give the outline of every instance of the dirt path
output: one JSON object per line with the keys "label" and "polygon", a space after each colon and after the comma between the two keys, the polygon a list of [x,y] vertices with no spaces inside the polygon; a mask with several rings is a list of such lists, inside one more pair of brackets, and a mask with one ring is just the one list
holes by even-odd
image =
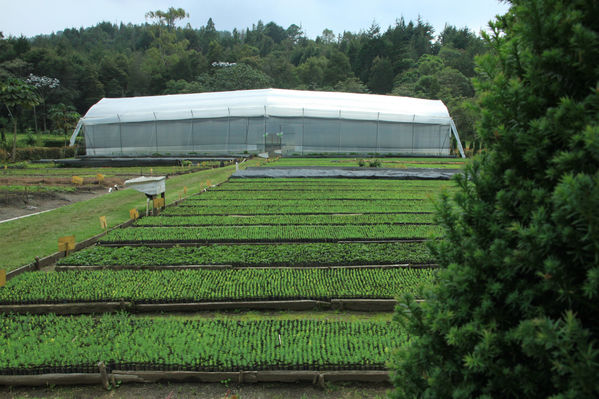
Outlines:
{"label": "dirt path", "polygon": [[40,193],[4,196],[0,193],[0,221],[36,213],[57,208],[77,202],[97,197],[108,193],[108,189],[104,188],[99,188],[87,191],[83,191],[62,193]]}
{"label": "dirt path", "polygon": [[12,388],[0,387],[0,398],[18,398],[107,399],[131,398],[148,399],[181,399],[185,398],[210,399],[232,399],[236,397],[242,399],[382,399],[387,397],[387,391],[393,387],[388,385],[359,384],[341,385],[327,384],[325,391],[308,384],[289,384],[271,383],[237,385],[224,380],[221,384],[196,383],[154,384],[125,384],[108,392],[99,387],[93,386],[33,388]]}

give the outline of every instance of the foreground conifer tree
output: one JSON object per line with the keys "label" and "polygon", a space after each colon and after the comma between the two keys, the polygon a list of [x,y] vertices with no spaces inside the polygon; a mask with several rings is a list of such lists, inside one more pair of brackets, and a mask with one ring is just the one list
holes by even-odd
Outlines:
{"label": "foreground conifer tree", "polygon": [[479,89],[482,94],[482,122],[478,130],[487,149],[483,155],[472,161],[458,181],[461,190],[452,198],[444,198],[439,207],[439,220],[445,229],[445,240],[435,245],[436,256],[443,269],[440,273],[438,286],[424,293],[427,301],[421,305],[407,298],[395,315],[410,335],[411,343],[395,357],[395,398],[528,398],[582,398],[599,397],[599,20],[599,2],[591,0],[513,0],[507,14],[493,23],[494,32],[488,39],[493,48],[492,53],[479,61]]}

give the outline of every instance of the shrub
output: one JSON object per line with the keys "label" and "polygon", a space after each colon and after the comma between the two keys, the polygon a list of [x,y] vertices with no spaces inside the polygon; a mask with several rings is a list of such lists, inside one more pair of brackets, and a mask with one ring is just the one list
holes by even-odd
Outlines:
{"label": "shrub", "polygon": [[374,159],[369,162],[369,167],[374,168],[380,168],[382,165],[381,161],[378,159]]}
{"label": "shrub", "polygon": [[[36,160],[43,159],[57,159],[73,157],[75,156],[76,147],[59,148],[45,147],[25,147],[16,149],[16,161]],[[9,159],[9,152],[0,149],[0,158],[4,160]]]}

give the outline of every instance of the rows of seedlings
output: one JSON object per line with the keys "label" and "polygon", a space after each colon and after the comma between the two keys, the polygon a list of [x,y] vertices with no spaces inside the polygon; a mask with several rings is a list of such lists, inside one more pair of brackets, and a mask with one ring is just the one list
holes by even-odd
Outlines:
{"label": "rows of seedlings", "polygon": [[[11,279],[0,293],[0,362],[0,374],[91,373],[100,360],[110,370],[223,372],[269,370],[385,370],[393,349],[405,342],[405,336],[387,314],[380,320],[361,320],[358,313],[347,320],[299,319],[278,320],[266,314],[242,321],[219,315],[204,320],[191,317],[147,317],[136,312],[200,309],[235,309],[268,309],[268,303],[293,309],[312,304],[336,304],[337,309],[392,309],[396,298],[409,294],[418,297],[420,290],[435,281],[434,259],[426,243],[442,234],[431,215],[435,205],[430,201],[448,186],[449,182],[323,179],[232,180],[165,210],[161,215],[139,219],[134,226],[109,232],[99,244],[61,259],[54,272],[29,272]],[[128,311],[101,315],[80,315],[121,309]],[[44,314],[19,314],[35,307],[36,313],[57,312]]]}
{"label": "rows of seedlings", "polygon": [[298,320],[263,320],[243,321],[221,320],[183,320],[179,318],[141,318],[121,313],[99,317],[81,316],[31,315],[0,317],[0,341],[3,355],[0,359],[0,375],[12,375],[53,373],[93,373],[99,358],[105,360],[108,370],[207,371],[211,372],[249,370],[369,370],[384,369],[391,349],[406,340],[396,324],[374,321],[358,322]]}

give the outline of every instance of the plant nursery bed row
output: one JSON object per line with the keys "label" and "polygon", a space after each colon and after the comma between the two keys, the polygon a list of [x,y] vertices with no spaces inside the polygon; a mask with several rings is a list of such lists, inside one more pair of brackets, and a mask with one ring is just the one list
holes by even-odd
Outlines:
{"label": "plant nursery bed row", "polygon": [[115,270],[190,270],[216,270],[239,269],[271,269],[275,268],[278,269],[301,270],[308,268],[325,269],[373,269],[371,268],[382,269],[402,268],[411,269],[435,269],[439,268],[439,264],[412,264],[406,263],[404,264],[372,265],[325,265],[303,266],[282,266],[272,265],[250,266],[238,266],[227,264],[188,265],[107,265],[81,265],[65,266],[59,265],[55,266],[54,271],[58,272],[81,271]]}
{"label": "plant nursery bed row", "polygon": [[290,269],[268,268],[245,268],[216,270],[198,269],[168,270],[122,270],[76,271],[58,273],[32,272],[13,279],[0,292],[0,304],[10,305],[99,302],[168,303],[201,302],[304,300],[328,301],[332,298],[339,299],[389,299],[398,297],[406,293],[416,294],[420,284],[431,284],[435,279],[435,269],[391,268],[337,268],[333,269],[317,268]]}
{"label": "plant nursery bed row", "polygon": [[251,186],[262,185],[266,187],[280,185],[295,185],[299,187],[306,185],[339,186],[351,186],[355,180],[356,185],[374,185],[387,186],[403,185],[426,186],[442,184],[448,182],[441,180],[405,180],[383,179],[367,179],[369,178],[347,180],[347,178],[298,178],[282,177],[280,178],[262,178],[242,179],[232,179],[228,181],[229,185],[237,185],[241,186],[246,185]]}
{"label": "plant nursery bed row", "polygon": [[[153,221],[149,220],[144,223],[131,226],[132,228],[153,227],[164,227],[168,228],[183,227],[212,227],[219,226],[212,223],[208,224],[200,222],[186,222],[183,220],[168,224],[168,221],[161,222],[163,221],[153,223]],[[248,227],[261,227],[266,228],[283,225],[288,226],[295,226],[299,227],[308,226],[313,226],[316,224],[310,223],[258,223],[256,224],[226,224],[227,227],[242,229]],[[409,225],[418,226],[435,225],[434,223],[426,222],[403,222],[375,223],[361,222],[360,226],[378,226],[382,225],[395,226],[411,226]],[[346,226],[349,224],[355,224],[355,221],[347,223],[339,223],[329,222],[320,225],[324,226]]]}
{"label": "plant nursery bed row", "polygon": [[[185,205],[202,206],[210,201],[209,207],[213,205],[216,200],[221,204],[230,204],[234,205],[245,204],[250,201],[255,201],[259,200],[262,203],[279,203],[282,201],[291,201],[294,199],[282,199],[275,196],[268,198],[270,197],[259,196],[261,197],[243,198],[198,198],[186,199]],[[318,198],[298,198],[302,201],[305,202],[340,201],[353,203],[358,202],[381,201],[393,201],[397,202],[404,201],[409,201],[413,202],[420,201],[428,201],[431,199],[424,196],[404,198],[399,194],[391,198],[366,198],[368,197],[357,198],[326,195]],[[250,202],[250,206],[255,203]]]}
{"label": "plant nursery bed row", "polygon": [[305,225],[303,226],[326,225],[369,225],[384,224],[389,225],[412,224],[433,224],[433,216],[426,214],[408,214],[386,215],[374,214],[366,215],[362,214],[350,215],[332,215],[317,215],[293,216],[289,215],[269,216],[169,216],[165,217],[159,216],[141,219],[136,222],[133,227],[146,227],[209,226],[256,226]]}
{"label": "plant nursery bed row", "polygon": [[404,243],[425,242],[429,239],[420,237],[413,237],[415,238],[395,239],[367,240],[358,239],[352,240],[334,240],[330,239],[320,240],[300,239],[296,240],[276,241],[219,241],[215,240],[207,241],[177,241],[173,240],[155,241],[123,241],[99,242],[98,245],[105,247],[122,247],[122,246],[167,248],[176,247],[195,247],[215,244],[230,245],[266,245],[289,244],[312,243],[336,243],[340,244],[351,243]]}
{"label": "plant nursery bed row", "polygon": [[330,243],[303,243],[283,244],[277,243],[224,245],[220,244],[188,245],[178,247],[168,246],[167,248],[142,246],[121,246],[117,247],[95,246],[79,251],[59,260],[58,266],[92,265],[97,266],[110,266],[129,265],[138,267],[160,265],[166,266],[179,265],[231,265],[239,267],[274,266],[312,267],[319,266],[386,264],[406,263],[411,264],[435,263],[426,242],[364,243],[353,242],[344,244]]}
{"label": "plant nursery bed row", "polygon": [[219,201],[225,203],[236,203],[240,201],[254,201],[258,200],[263,201],[300,200],[303,201],[374,201],[388,200],[399,201],[418,201],[429,200],[429,197],[437,193],[435,192],[424,192],[415,191],[413,194],[409,195],[404,192],[399,191],[386,195],[381,195],[378,191],[374,191],[369,196],[359,192],[354,195],[351,195],[344,191],[336,193],[334,192],[324,192],[306,195],[292,190],[289,194],[263,192],[259,194],[249,193],[242,195],[215,195],[211,191],[209,195],[192,196],[187,199],[185,203],[191,203],[200,204],[207,201]]}
{"label": "plant nursery bed row", "polygon": [[222,208],[235,208],[242,207],[275,209],[292,207],[303,208],[325,207],[338,208],[346,207],[350,208],[360,205],[382,209],[396,207],[417,207],[428,206],[432,207],[432,203],[428,204],[428,200],[420,198],[416,199],[412,198],[408,199],[335,199],[322,198],[318,199],[251,199],[229,200],[214,199],[188,200],[182,202],[181,207],[188,207],[203,208],[207,207]]}
{"label": "plant nursery bed row", "polygon": [[[73,365],[96,366],[99,360],[105,362],[108,373],[114,369],[142,370],[153,366],[155,370],[208,371],[272,370],[297,370],[384,369],[394,348],[405,344],[407,337],[398,324],[387,321],[358,321],[288,320],[262,319],[247,321],[228,319],[216,319],[152,318],[121,312],[115,314],[64,316],[52,314],[42,315],[0,315],[0,346],[1,350],[0,374],[22,374],[22,370],[37,369],[44,373],[62,371]],[[43,368],[54,367],[53,371]]]}
{"label": "plant nursery bed row", "polygon": [[424,213],[434,213],[434,206],[432,202],[422,201],[417,204],[413,203],[397,204],[393,206],[381,205],[373,205],[366,201],[363,203],[359,203],[352,206],[348,205],[334,206],[323,204],[316,205],[312,207],[308,205],[304,206],[295,206],[291,205],[283,206],[207,206],[181,205],[176,207],[168,208],[159,214],[164,216],[169,215],[187,216],[200,215],[212,216],[223,215],[262,215],[285,214],[293,215],[310,214],[353,214],[357,213],[370,214]]}
{"label": "plant nursery bed row", "polygon": [[132,229],[120,229],[112,231],[101,239],[100,243],[119,242],[237,242],[269,242],[273,241],[298,242],[334,242],[342,240],[383,240],[416,239],[439,236],[441,229],[436,225],[411,224],[383,225],[345,225],[341,226],[319,225],[279,225],[266,228],[258,226],[244,226],[240,227],[228,226],[182,227],[140,227]]}
{"label": "plant nursery bed row", "polygon": [[333,192],[337,191],[350,192],[400,192],[404,191],[415,192],[436,192],[442,189],[451,187],[446,184],[435,187],[417,187],[413,186],[409,187],[389,187],[367,186],[339,186],[327,187],[326,185],[318,186],[292,187],[294,186],[284,187],[286,186],[254,188],[256,186],[249,186],[242,188],[229,186],[216,189],[211,189],[207,192],[239,193],[250,192],[256,193],[254,192],[301,192],[299,193],[308,192]]}
{"label": "plant nursery bed row", "polygon": [[192,212],[184,211],[186,212],[176,213],[177,208],[173,208],[171,213],[161,213],[159,217],[191,217],[195,216],[208,217],[243,217],[266,216],[343,216],[366,215],[433,215],[434,212],[430,211],[407,211],[385,212],[366,212],[362,211],[354,212],[311,212],[307,213],[297,212],[289,212],[281,213],[276,211],[267,213],[263,212],[247,212],[247,209],[241,212],[227,213],[203,213],[199,214]]}
{"label": "plant nursery bed row", "polygon": [[351,299],[312,300],[308,299],[284,300],[254,301],[191,302],[177,303],[137,303],[124,301],[120,302],[86,302],[51,304],[0,305],[0,313],[11,314],[54,314],[71,315],[104,313],[124,311],[132,313],[196,312],[232,310],[286,310],[290,311],[321,310],[348,310],[355,311],[388,312],[393,311],[397,301],[393,299],[364,299],[357,298]]}

